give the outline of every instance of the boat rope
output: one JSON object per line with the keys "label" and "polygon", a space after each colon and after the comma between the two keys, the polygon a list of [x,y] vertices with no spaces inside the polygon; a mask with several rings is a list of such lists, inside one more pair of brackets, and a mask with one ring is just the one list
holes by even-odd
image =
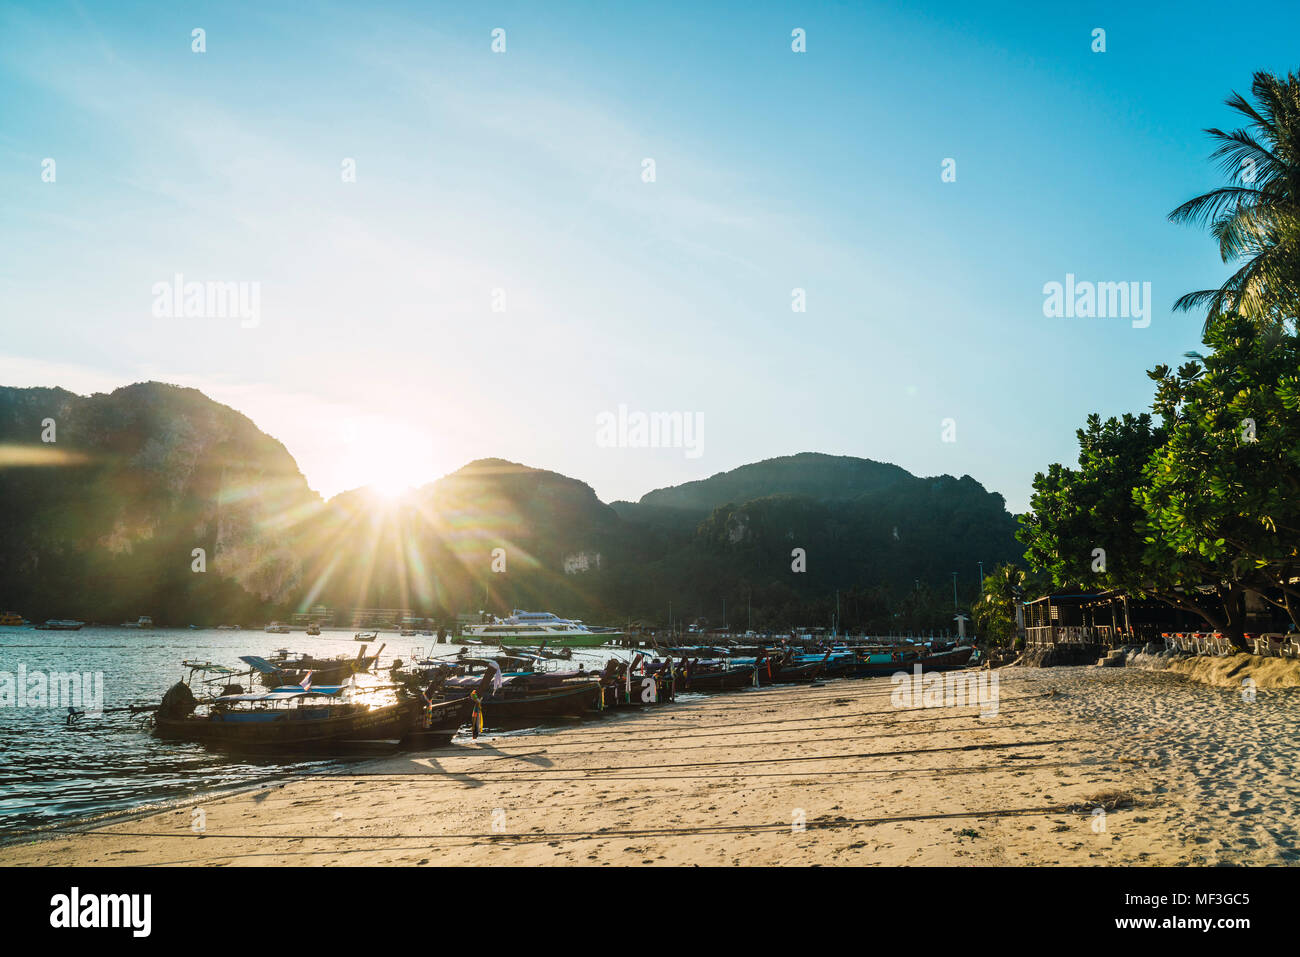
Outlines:
{"label": "boat rope", "polygon": [[[708,750],[726,748],[808,745],[844,741],[860,741],[864,739],[911,737],[919,733],[914,730],[889,733],[810,738],[799,740],[764,740],[740,743],[730,742],[712,744],[660,747],[636,747],[636,753],[655,752],[671,752],[691,750]],[[553,754],[571,752],[557,750],[562,747],[579,750],[573,753],[599,754],[604,752],[592,751],[587,744],[566,745],[562,742],[537,753]],[[1021,728],[1035,728],[1052,725],[1074,724],[1068,720],[1044,722],[1024,722],[996,726],[998,730]],[[761,731],[731,732],[714,735],[683,735],[674,737],[720,737],[733,735],[748,735],[766,733]],[[948,734],[990,730],[986,725],[967,728],[947,728],[943,733]]]}
{"label": "boat rope", "polygon": [[[98,837],[110,837],[212,840],[252,840],[262,842],[271,837],[278,841],[366,841],[371,842],[405,840],[417,841],[456,840],[497,843],[532,843],[568,840],[579,841],[691,835],[790,832],[793,826],[789,822],[770,823],[702,825],[674,827],[535,832],[512,834],[468,832],[458,833],[374,834],[282,834],[224,833],[210,830],[198,835],[188,832],[145,832],[67,828],[21,833],[46,834],[56,833]],[[1056,804],[1026,808],[1002,808],[902,815],[871,818],[845,818],[806,821],[805,830],[825,830],[944,820],[994,818],[1080,813],[1086,812],[1086,804]],[[278,852],[266,852],[272,857]]]}
{"label": "boat rope", "polygon": [[[1075,743],[1088,740],[1084,738],[1065,738],[1059,739],[985,743],[928,748],[823,755],[744,759],[724,761],[678,762],[654,765],[620,765],[585,768],[532,768],[529,773],[540,775],[559,773],[601,773],[609,771],[656,771],[665,769],[719,767],[817,761],[851,760],[882,757],[893,757],[917,754],[989,750]],[[470,775],[509,774],[520,775],[519,769],[486,769],[470,771],[431,770],[426,775],[454,777]],[[357,772],[356,777],[382,776],[384,772]]]}

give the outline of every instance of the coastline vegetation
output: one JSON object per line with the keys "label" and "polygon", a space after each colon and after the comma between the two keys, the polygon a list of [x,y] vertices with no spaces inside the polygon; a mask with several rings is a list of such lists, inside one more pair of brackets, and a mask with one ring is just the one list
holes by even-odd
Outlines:
{"label": "coastline vegetation", "polygon": [[[1177,207],[1170,221],[1205,226],[1217,242],[1224,262],[1238,266],[1219,288],[1188,293],[1177,301],[1176,310],[1205,309],[1202,352],[1189,353],[1176,369],[1162,363],[1147,373],[1156,385],[1150,411],[1103,419],[1094,413],[1077,433],[1080,454],[1076,468],[1055,464],[1035,476],[1030,512],[1021,517],[1020,538],[1030,570],[1053,588],[1120,589],[1193,612],[1243,650],[1248,594],[1300,622],[1300,282],[1300,75],[1278,76],[1260,72],[1254,76],[1251,100],[1235,92],[1226,103],[1248,121],[1243,129],[1206,131],[1217,144],[1212,154],[1229,181]],[[1000,582],[985,583],[985,601],[1005,628],[1005,607],[996,601]]]}

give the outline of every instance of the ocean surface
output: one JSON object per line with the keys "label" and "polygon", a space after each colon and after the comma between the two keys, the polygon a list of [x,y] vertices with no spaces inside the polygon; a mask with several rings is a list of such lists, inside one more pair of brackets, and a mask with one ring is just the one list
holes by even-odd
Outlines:
{"label": "ocean surface", "polygon": [[[160,741],[149,735],[143,716],[109,712],[99,718],[85,717],[72,729],[66,723],[67,707],[20,705],[16,701],[0,708],[0,841],[16,839],[24,831],[186,798],[198,792],[245,786],[293,772],[324,770],[365,757],[318,760],[290,760],[225,754],[196,744]],[[328,631],[314,638],[299,630],[285,636],[257,631],[167,629],[135,630],[118,627],[86,627],[74,632],[39,631],[29,627],[0,627],[0,683],[25,671],[29,683],[36,672],[102,675],[102,706],[105,710],[135,704],[156,704],[168,687],[188,675],[181,660],[203,660],[239,669],[241,654],[266,656],[280,648],[326,656],[355,655],[360,648],[351,631]],[[383,632],[367,649],[371,655],[383,644],[382,663],[386,668],[393,656],[409,661],[415,647],[440,655],[456,653],[458,645],[433,645],[434,637],[405,638]],[[573,662],[599,668],[616,650],[575,648]]]}

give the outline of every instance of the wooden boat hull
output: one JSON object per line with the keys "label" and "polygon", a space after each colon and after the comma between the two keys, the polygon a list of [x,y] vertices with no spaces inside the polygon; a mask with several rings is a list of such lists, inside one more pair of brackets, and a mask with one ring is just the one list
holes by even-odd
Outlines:
{"label": "wooden boat hull", "polygon": [[192,741],[234,750],[299,753],[344,750],[350,742],[402,739],[418,724],[423,704],[417,701],[400,701],[391,705],[335,716],[313,717],[313,713],[326,713],[331,709],[310,707],[265,713],[265,717],[250,719],[233,712],[223,715],[180,718],[155,718],[154,735],[162,739]]}
{"label": "wooden boat hull", "polygon": [[657,684],[655,700],[646,700],[645,677],[633,677],[631,695],[627,696],[626,687],[622,682],[603,686],[605,708],[633,708],[650,706],[671,702],[675,695],[675,682]]}
{"label": "wooden boat hull", "polygon": [[415,749],[428,749],[447,746],[461,727],[470,722],[474,702],[468,697],[439,700],[424,708],[421,717],[402,740],[403,747]]}
{"label": "wooden boat hull", "polygon": [[682,691],[699,692],[729,690],[753,685],[755,665],[747,665],[720,671],[701,672],[688,675],[684,682]]}
{"label": "wooden boat hull", "polygon": [[602,690],[598,684],[592,682],[577,688],[565,688],[532,693],[490,695],[483,700],[484,721],[486,726],[495,726],[527,719],[561,716],[579,716],[591,711],[600,709]]}
{"label": "wooden boat hull", "polygon": [[760,676],[760,680],[762,684],[803,683],[834,676],[831,672],[829,662],[818,661],[795,665],[783,664],[779,666],[773,665],[769,679],[765,669]]}

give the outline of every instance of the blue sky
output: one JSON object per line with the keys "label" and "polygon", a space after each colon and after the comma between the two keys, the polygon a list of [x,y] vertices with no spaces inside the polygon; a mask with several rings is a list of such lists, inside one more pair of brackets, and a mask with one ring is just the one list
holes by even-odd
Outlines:
{"label": "blue sky", "polygon": [[[872,4],[659,4],[605,9],[593,4],[8,4],[0,5],[0,385],[59,385],[84,393],[151,378],[191,385],[246,413],[293,452],[311,485],[328,496],[362,483],[422,483],[486,455],[553,469],[589,482],[607,502],[793,451],[815,450],[892,461],[918,474],[970,474],[1023,510],[1034,472],[1075,455],[1073,432],[1087,416],[1148,408],[1147,368],[1198,347],[1199,318],[1170,313],[1171,302],[1228,274],[1205,233],[1166,223],[1168,210],[1219,181],[1202,128],[1234,122],[1222,100],[1259,69],[1296,70],[1300,7],[1263,4],[1246,17],[1209,4],[1076,4],[1035,12],[1010,4],[930,4],[925,12]],[[1070,274],[1086,280],[1151,282],[1152,321],[1044,318],[1042,285]],[[187,279],[260,283],[260,320],[155,317],[151,287],[180,273]],[[702,450],[601,447],[596,416],[624,405],[631,411],[696,413],[704,419]],[[807,53],[790,51],[793,28],[806,30]],[[807,312],[791,312],[793,288],[806,289]],[[206,30],[206,53],[190,51],[194,27]],[[506,30],[506,53],[491,52],[491,31]],[[1106,29],[1106,53],[1090,51],[1095,27]],[[943,159],[956,160],[956,182],[941,182]],[[56,182],[41,181],[43,159],[56,160]],[[343,159],[356,160],[356,182],[341,181]],[[956,420],[956,442],[941,441],[945,418]],[[642,182],[643,159],[655,160],[656,182]]]}

